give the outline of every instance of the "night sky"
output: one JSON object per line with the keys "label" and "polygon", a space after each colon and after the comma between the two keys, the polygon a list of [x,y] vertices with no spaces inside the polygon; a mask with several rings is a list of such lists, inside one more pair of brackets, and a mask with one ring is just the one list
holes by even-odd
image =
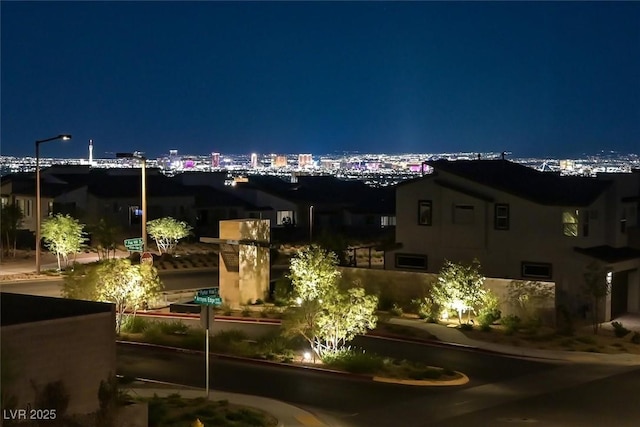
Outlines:
{"label": "night sky", "polygon": [[640,153],[640,3],[552,2],[533,3],[513,2],[358,2],[250,3],[192,2],[1,2],[1,154],[6,155],[34,155],[34,141],[63,133],[73,133],[73,141],[43,144],[42,156],[86,157],[88,140],[94,139],[96,157],[111,157],[107,152],[139,150],[156,157],[175,147],[182,154],[233,153],[327,153],[337,151],[390,152],[512,151],[514,155],[575,156],[605,150]]}

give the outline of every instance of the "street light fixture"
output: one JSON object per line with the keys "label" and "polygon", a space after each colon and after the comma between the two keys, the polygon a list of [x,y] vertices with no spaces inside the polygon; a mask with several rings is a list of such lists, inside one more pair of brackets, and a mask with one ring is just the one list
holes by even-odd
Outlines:
{"label": "street light fixture", "polygon": [[68,140],[72,139],[72,136],[68,134],[59,134],[61,135],[41,140],[35,140],[36,160],[36,273],[40,274],[41,268],[40,250],[41,230],[41,213],[40,168],[39,162],[40,158],[40,144],[56,140]]}
{"label": "street light fixture", "polygon": [[310,245],[313,241],[313,214],[314,206],[312,205],[310,205],[309,210],[309,235]]}
{"label": "street light fixture", "polygon": [[132,153],[121,153],[123,152],[116,153],[116,158],[130,158],[137,159],[141,161],[142,188],[141,192],[142,216],[142,253],[146,252],[147,244],[147,236],[146,227],[147,211],[146,188],[146,158],[141,153],[136,151]]}

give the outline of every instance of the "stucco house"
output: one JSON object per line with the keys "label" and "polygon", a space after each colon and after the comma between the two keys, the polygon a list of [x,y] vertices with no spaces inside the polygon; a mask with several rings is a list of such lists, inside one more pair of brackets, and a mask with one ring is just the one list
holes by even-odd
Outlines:
{"label": "stucco house", "polygon": [[446,260],[469,263],[475,258],[481,262],[483,274],[488,277],[556,282],[556,302],[575,312],[585,310],[584,275],[586,266],[596,259],[608,272],[607,277],[611,290],[602,317],[606,320],[626,312],[640,312],[640,240],[638,236],[638,219],[640,215],[640,173],[606,175],[596,178],[561,176],[555,173],[541,172],[504,159],[500,160],[471,160],[451,161],[441,160],[425,162],[429,173],[422,177],[400,183],[396,190],[396,239],[397,249],[386,254],[386,268],[437,273]]}

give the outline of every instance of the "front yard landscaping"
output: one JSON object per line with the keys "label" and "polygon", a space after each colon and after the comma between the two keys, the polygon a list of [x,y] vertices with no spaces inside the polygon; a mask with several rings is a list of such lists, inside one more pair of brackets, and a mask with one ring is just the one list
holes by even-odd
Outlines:
{"label": "front yard landscaping", "polygon": [[227,400],[213,401],[208,400],[204,397],[194,398],[184,398],[177,394],[172,394],[166,397],[159,397],[155,395],[150,398],[140,399],[149,403],[149,427],[189,427],[198,426],[207,427],[211,426],[222,427],[275,427],[278,423],[277,419],[268,413],[252,408],[231,404]]}
{"label": "front yard landscaping", "polygon": [[592,352],[598,353],[615,354],[627,353],[640,355],[640,334],[630,331],[622,337],[616,336],[614,330],[607,328],[602,328],[596,336],[588,326],[578,328],[571,334],[561,334],[555,329],[548,327],[540,327],[534,330],[530,329],[522,329],[515,331],[511,331],[503,325],[492,325],[490,329],[484,330],[475,327],[471,329],[467,328],[461,329],[464,334],[471,339],[518,347],[527,347],[546,350]]}
{"label": "front yard landscaping", "polygon": [[[217,353],[302,366],[331,369],[330,370],[402,380],[430,380],[443,382],[462,379],[463,375],[447,367],[433,367],[418,362],[388,358],[356,349],[344,349],[334,354],[325,356],[322,361],[312,357],[305,342],[299,338],[287,338],[276,334],[252,340],[243,331],[230,329],[216,333],[210,338],[210,348],[212,352]],[[148,321],[140,317],[130,317],[123,325],[123,331],[118,338],[124,341],[143,342],[160,345],[204,351],[205,341],[205,333],[201,329],[188,327],[179,321],[161,322]],[[414,338],[431,339],[435,338],[426,332],[406,327],[382,323],[382,330],[388,335],[402,336],[401,332],[414,332]]]}

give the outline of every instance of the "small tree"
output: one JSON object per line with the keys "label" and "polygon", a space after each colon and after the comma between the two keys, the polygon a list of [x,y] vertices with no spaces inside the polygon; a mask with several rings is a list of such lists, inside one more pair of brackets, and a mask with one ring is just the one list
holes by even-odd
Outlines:
{"label": "small tree", "polygon": [[4,251],[7,256],[11,253],[14,258],[16,254],[16,249],[17,231],[22,224],[24,217],[23,212],[17,204],[13,203],[3,206],[0,212],[0,226],[2,238],[2,241],[5,242]]}
{"label": "small tree", "polygon": [[79,252],[83,244],[86,240],[84,231],[84,224],[82,224],[76,219],[68,215],[57,214],[53,217],[45,220],[42,224],[41,233],[47,248],[57,256],[58,270],[61,270],[61,255],[65,262],[65,268],[68,264],[68,258],[69,254]]}
{"label": "small tree", "polygon": [[300,335],[307,340],[315,353],[321,358],[326,354],[338,351],[357,335],[375,327],[377,319],[375,315],[378,297],[365,294],[365,290],[357,283],[350,290],[341,290],[338,284],[341,274],[336,268],[338,261],[336,255],[314,245],[298,254],[291,261],[290,276],[293,286],[293,298],[299,305],[289,309],[283,322],[283,328],[286,335]]}
{"label": "small tree", "polygon": [[162,288],[162,284],[154,267],[147,264],[133,265],[129,259],[116,259],[107,261],[97,266],[97,300],[115,303],[117,312],[116,323],[116,332],[120,333],[123,317],[126,311],[131,310],[135,316],[137,310],[141,308],[151,299],[158,295]]}
{"label": "small tree", "polygon": [[458,315],[459,323],[462,324],[462,313],[468,312],[468,322],[470,322],[471,311],[474,311],[477,306],[481,304],[486,291],[483,287],[484,282],[484,278],[480,273],[480,264],[478,260],[474,260],[471,265],[457,264],[446,260],[432,289],[432,295],[435,301],[442,307],[455,310]]}
{"label": "small tree", "polygon": [[115,258],[115,253],[119,229],[118,227],[112,224],[103,218],[101,218],[92,228],[92,244],[95,245],[100,259],[109,259],[110,257]]}
{"label": "small tree", "polygon": [[587,265],[584,274],[584,292],[590,301],[590,309],[591,319],[594,334],[598,334],[600,327],[600,319],[599,315],[603,302],[611,291],[610,285],[607,281],[607,272],[604,266],[597,261],[593,261]]}
{"label": "small tree", "polygon": [[193,228],[183,221],[179,221],[171,217],[164,217],[147,222],[147,232],[155,241],[160,253],[172,253],[176,246],[179,240],[189,235],[192,229]]}
{"label": "small tree", "polygon": [[62,292],[64,297],[69,298],[110,302],[116,304],[116,331],[120,333],[123,318],[126,311],[132,311],[134,316],[137,310],[141,308],[150,300],[157,296],[163,288],[155,267],[147,264],[132,265],[128,258],[103,261],[98,265],[82,266],[67,274],[64,280]]}
{"label": "small tree", "polygon": [[536,281],[528,281],[512,280],[507,287],[508,294],[507,301],[520,319],[524,321],[524,326],[536,328],[540,326],[542,322],[541,315],[541,310],[550,306],[554,296],[554,290],[547,285]]}

